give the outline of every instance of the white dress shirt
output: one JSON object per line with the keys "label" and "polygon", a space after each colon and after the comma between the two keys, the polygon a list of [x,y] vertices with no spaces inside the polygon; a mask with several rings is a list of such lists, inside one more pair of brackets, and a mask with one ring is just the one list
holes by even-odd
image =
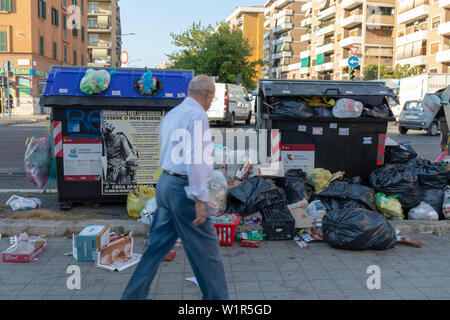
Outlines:
{"label": "white dress shirt", "polygon": [[[160,149],[160,167],[164,170],[170,171],[182,175],[188,175],[189,185],[185,187],[186,194],[189,199],[195,200],[195,198],[204,202],[208,202],[208,182],[212,175],[213,167],[213,161],[212,154],[213,146],[209,129],[209,120],[206,112],[200,104],[192,98],[187,97],[181,104],[169,112],[164,118],[159,127]],[[188,134],[183,136],[183,131]]]}

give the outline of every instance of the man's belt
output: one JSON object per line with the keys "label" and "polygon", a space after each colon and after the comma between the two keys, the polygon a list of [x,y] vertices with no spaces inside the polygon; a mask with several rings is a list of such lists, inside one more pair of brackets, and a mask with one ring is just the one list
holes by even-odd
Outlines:
{"label": "man's belt", "polygon": [[173,176],[187,180],[188,180],[188,176],[186,175],[181,175],[167,170],[163,170],[163,172],[169,175]]}

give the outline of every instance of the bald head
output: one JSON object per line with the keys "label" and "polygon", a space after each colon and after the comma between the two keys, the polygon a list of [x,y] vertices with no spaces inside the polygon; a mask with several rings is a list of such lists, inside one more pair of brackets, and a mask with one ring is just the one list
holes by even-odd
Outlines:
{"label": "bald head", "polygon": [[215,94],[215,85],[213,80],[208,76],[204,75],[195,76],[191,81],[189,85],[188,92],[188,96],[196,100],[205,110],[209,109]]}

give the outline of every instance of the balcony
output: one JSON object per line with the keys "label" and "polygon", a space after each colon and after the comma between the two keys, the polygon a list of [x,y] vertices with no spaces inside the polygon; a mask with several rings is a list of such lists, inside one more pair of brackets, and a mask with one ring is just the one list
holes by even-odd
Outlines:
{"label": "balcony", "polygon": [[278,33],[282,33],[290,30],[293,29],[293,24],[291,23],[284,23],[274,28],[273,31],[274,34]]}
{"label": "balcony", "polygon": [[351,15],[341,21],[341,26],[345,28],[350,28],[358,25],[362,23],[362,15]]}
{"label": "balcony", "polygon": [[329,43],[329,44],[324,45],[316,48],[316,54],[319,55],[325,53],[334,51],[334,45],[333,43]]}
{"label": "balcony", "polygon": [[302,19],[301,26],[302,27],[304,27],[311,26],[312,20],[310,16],[309,18],[307,18],[303,20]]}
{"label": "balcony", "polygon": [[271,21],[270,20],[266,20],[264,23],[264,29],[270,29],[270,23]]}
{"label": "balcony", "polygon": [[439,25],[438,28],[438,34],[441,35],[450,35],[450,22],[446,22],[444,23]]}
{"label": "balcony", "polygon": [[286,10],[287,9],[280,11],[280,12],[275,15],[274,15],[273,19],[275,19],[276,20],[281,18],[285,16],[293,16],[293,10]]}
{"label": "balcony", "polygon": [[264,38],[266,41],[270,36],[270,31],[265,33],[264,34],[263,36]]}
{"label": "balcony", "polygon": [[408,64],[411,66],[422,65],[426,65],[427,63],[427,56],[423,55],[419,55],[421,56],[417,56],[403,59],[397,60],[396,59],[396,64],[404,65]]}
{"label": "balcony", "polygon": [[112,46],[113,45],[109,42],[100,42],[96,43],[90,43],[88,46],[88,48],[95,49],[99,48],[103,49],[105,48],[110,49]]}
{"label": "balcony", "polygon": [[[405,44],[414,42],[422,40],[427,40],[428,38],[428,31],[426,30],[420,30],[405,36],[399,37],[396,40],[396,46],[400,46]],[[438,26],[441,27],[442,25]]]}
{"label": "balcony", "polygon": [[450,63],[450,49],[449,49],[442,51],[438,51],[436,54],[436,61],[439,63]]}
{"label": "balcony", "polygon": [[346,47],[350,47],[356,44],[361,44],[362,42],[362,37],[360,36],[352,36],[345,38],[340,41],[340,46],[344,48]]}
{"label": "balcony", "polygon": [[311,33],[307,33],[307,34],[302,35],[300,39],[301,42],[309,42],[311,39]]}
{"label": "balcony", "polygon": [[293,38],[291,37],[284,37],[280,38],[276,40],[272,41],[273,46],[274,45],[278,45],[284,43],[291,43],[293,42]]}
{"label": "balcony", "polygon": [[300,74],[310,74],[311,70],[310,72],[311,68],[309,67],[304,67],[300,68]]}
{"label": "balcony", "polygon": [[110,16],[112,14],[111,10],[107,10],[103,9],[99,8],[101,9],[95,9],[88,12],[88,16]]}
{"label": "balcony", "polygon": [[341,59],[339,62],[339,67],[343,67],[344,68],[349,66],[348,63],[348,58],[344,59]]}
{"label": "balcony", "polygon": [[439,7],[442,8],[450,8],[450,0],[439,0]]}
{"label": "balcony", "polygon": [[282,51],[284,52],[279,52],[272,55],[273,60],[279,59],[282,58],[288,58],[292,57],[292,52],[290,51]]}
{"label": "balcony", "polygon": [[263,69],[262,73],[264,73],[262,74],[266,76],[269,75],[269,70],[270,69],[267,68]]}
{"label": "balcony", "polygon": [[311,56],[311,51],[309,50],[305,50],[307,51],[302,51],[300,54],[300,58],[303,59],[307,58]]}
{"label": "balcony", "polygon": [[320,65],[316,65],[315,67],[315,71],[318,72],[323,72],[330,71],[334,70],[334,63],[332,62],[328,62]]}
{"label": "balcony", "polygon": [[92,32],[105,33],[110,33],[112,31],[112,27],[110,26],[103,26],[95,25],[91,25],[89,26],[88,27],[88,31]]}
{"label": "balcony", "polygon": [[312,2],[310,1],[306,3],[307,4],[302,5],[301,10],[301,12],[305,12],[310,9],[312,8]]}
{"label": "balcony", "polygon": [[265,44],[263,48],[264,51],[267,51],[270,47],[270,45],[269,44]]}
{"label": "balcony", "polygon": [[238,27],[243,25],[243,18],[242,17],[237,19],[236,20],[236,26],[238,26]]}
{"label": "balcony", "polygon": [[343,0],[341,3],[341,7],[344,9],[351,9],[357,6],[362,4],[363,2],[363,0]]}
{"label": "balcony", "polygon": [[320,12],[319,11],[318,18],[320,20],[324,20],[326,19],[334,16],[336,11],[336,7],[334,5],[333,7],[327,8],[327,9]]}
{"label": "balcony", "polygon": [[326,35],[334,33],[335,29],[335,25],[333,24],[330,25],[325,27],[324,27],[318,30],[317,35],[320,36]]}
{"label": "balcony", "polygon": [[407,24],[416,20],[427,17],[429,14],[430,10],[430,6],[424,4],[398,15],[397,19],[397,23],[403,24]]}

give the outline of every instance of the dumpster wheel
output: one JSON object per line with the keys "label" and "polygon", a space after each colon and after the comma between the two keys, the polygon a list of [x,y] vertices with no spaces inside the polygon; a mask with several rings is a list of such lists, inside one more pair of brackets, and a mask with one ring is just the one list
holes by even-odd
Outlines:
{"label": "dumpster wheel", "polygon": [[64,203],[60,203],[59,206],[60,210],[67,211],[72,210],[72,204],[68,202],[62,202]]}

